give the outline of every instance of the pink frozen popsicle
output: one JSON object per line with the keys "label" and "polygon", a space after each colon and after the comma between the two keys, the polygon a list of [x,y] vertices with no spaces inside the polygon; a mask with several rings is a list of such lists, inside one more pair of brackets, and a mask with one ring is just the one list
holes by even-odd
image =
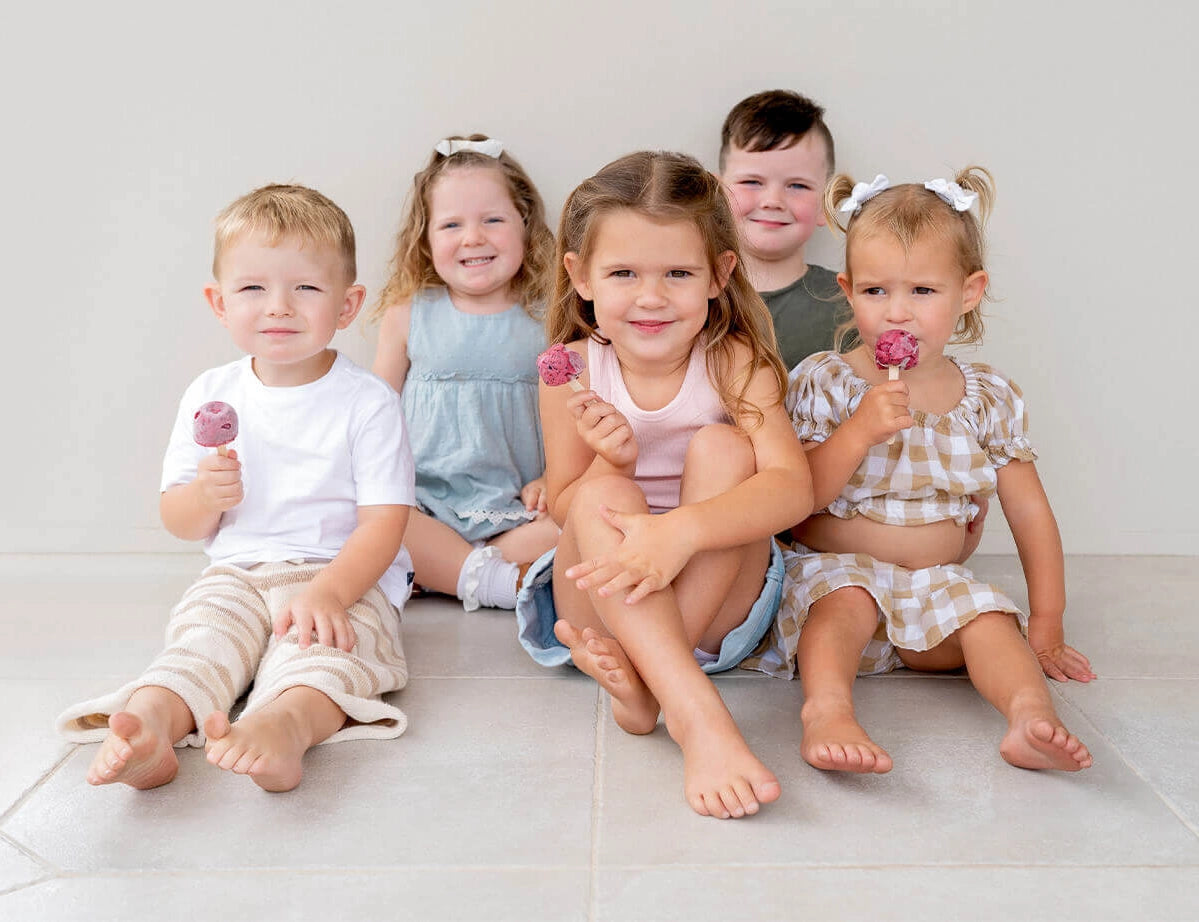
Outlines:
{"label": "pink frozen popsicle", "polygon": [[892,329],[881,334],[876,342],[875,359],[878,368],[889,368],[889,380],[897,380],[899,369],[908,370],[917,366],[918,360],[918,342],[912,334],[902,330]]}
{"label": "pink frozen popsicle", "polygon": [[222,456],[227,454],[227,445],[237,437],[239,427],[237,414],[233,407],[223,401],[210,401],[201,406],[194,415],[193,433],[195,441],[203,447],[215,447]]}
{"label": "pink frozen popsicle", "polygon": [[[915,337],[906,331],[891,329],[880,335],[876,344],[875,359],[878,369],[887,368],[889,381],[898,381],[900,369],[909,370],[917,366],[918,360],[918,343]],[[891,445],[896,440],[893,434],[886,444]]]}
{"label": "pink frozen popsicle", "polygon": [[540,376],[547,386],[559,386],[567,383],[573,390],[580,393],[583,389],[577,378],[585,366],[583,358],[578,353],[568,349],[561,343],[556,343],[537,357],[537,365]]}

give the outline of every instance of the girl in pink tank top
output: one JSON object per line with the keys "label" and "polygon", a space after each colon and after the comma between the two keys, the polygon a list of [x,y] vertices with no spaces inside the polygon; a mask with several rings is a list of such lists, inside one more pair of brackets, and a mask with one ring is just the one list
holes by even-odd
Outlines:
{"label": "girl in pink tank top", "polygon": [[[548,338],[587,356],[582,393],[540,385],[549,509],[563,530],[552,566],[552,603],[553,635],[575,664],[609,691],[616,723],[631,734],[649,733],[661,715],[684,756],[686,798],[697,813],[724,818],[751,814],[780,795],[778,780],[754,755],[703,668],[729,668],[750,652],[775,619],[773,535],[806,517],[813,506],[807,462],[782,405],[787,377],[776,351],[770,315],[741,269],[734,221],[718,181],[690,156],[646,152],[616,160],[575,190],[565,204],[558,241],[558,278],[547,318]],[[518,602],[522,636],[536,632]]]}

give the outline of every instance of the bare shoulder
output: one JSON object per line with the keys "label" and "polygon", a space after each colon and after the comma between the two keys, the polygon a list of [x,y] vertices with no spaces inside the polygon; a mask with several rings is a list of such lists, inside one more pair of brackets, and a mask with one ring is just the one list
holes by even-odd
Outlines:
{"label": "bare shoulder", "polygon": [[404,299],[384,307],[380,319],[380,337],[386,335],[390,339],[399,339],[406,342],[410,328],[412,304],[412,299]]}

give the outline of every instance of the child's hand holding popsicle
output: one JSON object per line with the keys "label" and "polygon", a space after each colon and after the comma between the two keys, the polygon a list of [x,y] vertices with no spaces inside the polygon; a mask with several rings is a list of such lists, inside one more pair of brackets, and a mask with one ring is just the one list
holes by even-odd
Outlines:
{"label": "child's hand holding popsicle", "polygon": [[[899,369],[908,370],[914,368],[918,362],[918,343],[915,337],[906,331],[891,329],[880,335],[875,346],[875,361],[878,369],[887,368],[889,381],[899,381]],[[893,444],[896,436],[892,435],[888,440],[887,445]]]}

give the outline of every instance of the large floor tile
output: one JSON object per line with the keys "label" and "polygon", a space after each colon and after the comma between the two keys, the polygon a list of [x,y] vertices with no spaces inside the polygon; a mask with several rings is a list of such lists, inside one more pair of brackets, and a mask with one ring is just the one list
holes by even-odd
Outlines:
{"label": "large floor tile", "polygon": [[83,778],[95,746],[83,747],[9,817],[3,831],[49,861],[71,871],[266,868],[365,868],[403,864],[584,867],[589,863],[596,687],[582,677],[557,681],[518,679],[417,679],[394,699],[411,716],[409,730],[398,740],[342,743],[315,748],[306,757],[304,781],[296,791],[280,795],[265,794],[247,779],[212,768],[198,750],[183,751],[179,775],[172,784],[148,793],[119,786],[89,787]]}
{"label": "large floor tile", "polygon": [[481,608],[473,612],[465,612],[460,601],[441,596],[412,599],[407,605],[403,617],[403,636],[411,675],[464,676],[523,676],[535,678],[551,678],[558,674],[558,670],[549,670],[536,664],[519,644],[514,612],[501,609]]}
{"label": "large floor tile", "polygon": [[30,922],[129,922],[133,920],[169,919],[173,922],[212,922],[213,918],[300,922],[424,920],[440,922],[540,922],[583,922],[586,918],[587,871],[578,869],[550,868],[534,870],[477,869],[468,871],[422,867],[370,872],[227,872],[196,874],[153,874],[52,880],[0,897],[0,918]]}
{"label": "large floor tile", "polygon": [[1199,680],[1142,679],[1134,680],[1111,679],[1082,686],[1073,684],[1060,688],[1062,694],[1091,720],[1137,772],[1178,810],[1199,835]]}
{"label": "large floor tile", "polygon": [[1104,740],[1088,737],[1084,717],[1063,703],[1062,718],[1080,733],[1095,753],[1096,767],[1078,774],[1029,772],[1006,765],[996,752],[1005,724],[964,679],[911,679],[895,676],[858,681],[856,695],[861,719],[897,764],[888,776],[863,776],[818,772],[799,759],[799,683],[726,683],[720,688],[752,748],[781,778],[783,797],[749,820],[722,822],[694,815],[682,801],[682,757],[661,728],[650,738],[629,737],[607,722],[603,741],[602,806],[599,831],[599,859],[602,866],[687,864],[710,865],[790,863],[819,865],[934,864],[1103,864],[1117,853],[1124,864],[1157,865],[1199,862],[1199,841]]}
{"label": "large floor tile", "polygon": [[[1088,656],[1096,673],[1103,677],[1199,677],[1199,618],[1192,617],[1199,597],[1199,557],[1068,557],[1066,561],[1067,605],[1065,620],[1067,641]],[[1027,596],[1018,558],[1007,556],[979,556],[970,562],[977,575],[1002,587],[1027,611]]]}
{"label": "large floor tile", "polygon": [[94,680],[68,679],[51,681],[28,679],[0,679],[0,699],[5,705],[5,718],[0,724],[0,751],[6,755],[0,761],[0,817],[4,814],[17,799],[27,791],[68,752],[71,745],[55,733],[53,722],[58,713],[73,703],[103,691]]}
{"label": "large floor tile", "polygon": [[904,922],[944,919],[977,922],[1066,922],[1085,919],[1089,922],[1176,922],[1196,919],[1199,902],[1199,875],[1196,868],[986,868],[890,866],[848,869],[824,868],[664,868],[600,871],[597,887],[595,922],[651,920],[658,922],[723,922],[741,918],[762,922],[791,922],[802,919],[829,919],[841,922]]}
{"label": "large floor tile", "polygon": [[16,919],[21,917],[14,915],[6,915],[6,904],[2,894],[48,876],[51,871],[26,855],[6,839],[0,836],[0,919]]}

